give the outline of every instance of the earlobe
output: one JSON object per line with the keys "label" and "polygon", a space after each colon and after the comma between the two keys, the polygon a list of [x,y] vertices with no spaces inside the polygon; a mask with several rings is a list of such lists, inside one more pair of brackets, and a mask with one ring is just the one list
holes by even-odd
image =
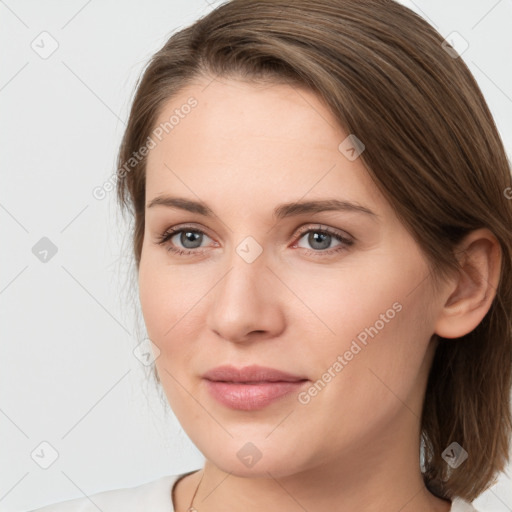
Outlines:
{"label": "earlobe", "polygon": [[435,333],[443,338],[455,338],[463,336],[476,328],[489,310],[494,299],[499,281],[501,265],[501,248],[498,241],[487,228],[472,231],[461,243],[457,251],[461,268],[458,276],[441,299],[444,303],[436,322]]}

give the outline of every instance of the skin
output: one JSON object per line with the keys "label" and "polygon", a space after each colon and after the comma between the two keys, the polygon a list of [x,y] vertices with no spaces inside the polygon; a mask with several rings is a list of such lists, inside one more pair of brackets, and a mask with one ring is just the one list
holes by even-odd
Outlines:
{"label": "skin", "polygon": [[[140,298],[148,335],[161,353],[155,362],[167,399],[187,434],[205,457],[204,469],[181,479],[175,487],[174,505],[178,512],[187,510],[199,480],[204,476],[193,503],[197,510],[292,511],[346,510],[404,512],[449,511],[451,502],[437,498],[424,487],[419,462],[421,412],[428,373],[436,347],[432,334],[455,338],[473,330],[490,307],[499,277],[500,252],[494,236],[484,229],[472,233],[464,242],[461,262],[468,271],[445,282],[435,291],[425,256],[368,176],[360,157],[351,162],[337,148],[347,136],[322,101],[312,92],[287,85],[246,83],[235,79],[203,77],[167,102],[157,124],[166,120],[193,95],[199,103],[149,153],[147,165],[146,204],[163,193],[204,202],[215,212],[213,218],[160,205],[146,208],[145,233],[139,270]],[[397,301],[403,307],[308,404],[301,404],[295,392],[258,411],[237,411],[224,406],[210,396],[200,375],[221,364],[268,366],[306,377],[314,384],[349,347],[358,334],[374,324]],[[354,212],[328,211],[276,220],[271,212],[280,203],[331,198],[350,201],[373,210],[375,217]],[[194,246],[176,235],[163,246],[155,243],[167,229],[185,224],[206,233]],[[341,243],[332,237],[325,250],[307,236],[321,225],[355,241],[337,253]],[[250,264],[237,253],[236,247],[250,235],[261,247],[262,253]],[[236,454],[249,441],[261,452],[261,459],[249,469]],[[167,251],[168,247],[198,247],[195,254],[181,255]],[[298,234],[299,227],[312,229]]]}

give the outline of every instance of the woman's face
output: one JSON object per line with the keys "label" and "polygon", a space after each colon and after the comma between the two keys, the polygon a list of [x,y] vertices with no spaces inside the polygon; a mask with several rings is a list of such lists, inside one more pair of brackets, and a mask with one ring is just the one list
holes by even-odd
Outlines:
{"label": "woman's face", "polygon": [[[154,131],[147,166],[145,233],[139,272],[140,298],[148,335],[161,352],[155,364],[169,402],[183,428],[206,458],[224,471],[240,475],[285,476],[345,457],[355,465],[386,451],[394,461],[419,457],[419,427],[424,390],[434,346],[430,342],[441,303],[432,292],[428,265],[419,248],[374,185],[357,153],[362,149],[341,130],[325,105],[311,92],[286,85],[253,85],[226,78],[190,85],[165,105]],[[292,374],[293,383],[276,374],[237,375],[242,384],[229,374],[217,374],[215,383],[204,378],[206,373],[224,364],[238,369],[256,365]],[[361,140],[368,147],[372,140]]]}

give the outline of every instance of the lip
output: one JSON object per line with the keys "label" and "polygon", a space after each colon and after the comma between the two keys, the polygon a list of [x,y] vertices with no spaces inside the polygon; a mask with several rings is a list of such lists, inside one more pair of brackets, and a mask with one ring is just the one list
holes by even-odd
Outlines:
{"label": "lip", "polygon": [[228,366],[221,366],[210,370],[203,375],[206,386],[212,397],[221,403],[233,409],[249,411],[262,409],[277,400],[299,390],[309,380],[305,377],[296,375],[276,369],[255,365],[239,368]]}
{"label": "lip", "polygon": [[237,368],[230,365],[224,365],[212,369],[206,372],[202,378],[212,381],[219,381],[241,383],[276,382],[295,382],[308,379],[303,376],[298,376],[290,373],[267,367],[256,365],[247,366],[242,368]]}

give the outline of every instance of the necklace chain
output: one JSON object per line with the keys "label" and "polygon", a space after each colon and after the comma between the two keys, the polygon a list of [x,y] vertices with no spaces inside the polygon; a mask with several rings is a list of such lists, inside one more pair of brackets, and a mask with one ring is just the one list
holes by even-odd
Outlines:
{"label": "necklace chain", "polygon": [[204,470],[203,468],[203,473],[200,479],[193,495],[188,509],[187,508],[187,512],[197,512],[197,511],[193,506],[193,502],[199,488],[201,482],[204,476]]}

